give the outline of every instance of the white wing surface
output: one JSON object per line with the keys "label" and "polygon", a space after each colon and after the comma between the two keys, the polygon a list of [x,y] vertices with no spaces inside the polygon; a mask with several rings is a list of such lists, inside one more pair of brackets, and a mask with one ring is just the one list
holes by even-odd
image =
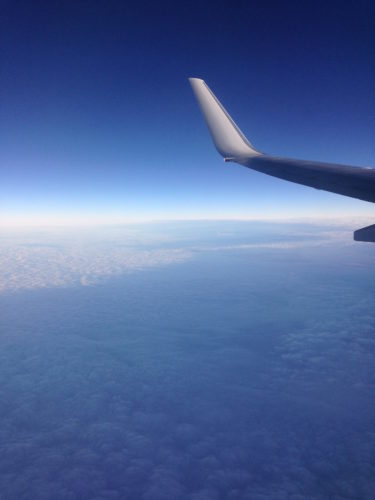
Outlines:
{"label": "white wing surface", "polygon": [[[254,148],[237,126],[227,112],[203,80],[196,78],[189,78],[190,82],[210,132],[216,148],[226,161],[232,161],[257,171],[292,182],[370,202],[375,203],[375,169],[319,162],[277,157],[261,153]],[[372,232],[366,227],[367,232],[363,233],[355,232],[355,239],[364,238],[366,233],[366,238],[360,241],[375,241],[375,225],[369,227],[373,229],[374,236],[368,236]]]}

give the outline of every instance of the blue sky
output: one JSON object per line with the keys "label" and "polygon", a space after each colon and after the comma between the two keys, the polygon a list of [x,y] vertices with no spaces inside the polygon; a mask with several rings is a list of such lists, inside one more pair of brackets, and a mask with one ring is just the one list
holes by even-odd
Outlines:
{"label": "blue sky", "polygon": [[370,215],[374,211],[372,205],[272,179],[236,165],[225,165],[213,147],[187,81],[188,76],[199,76],[205,79],[256,147],[269,153],[364,166],[375,165],[374,132],[375,103],[374,32],[375,7],[371,1],[347,2],[216,2],[214,7],[196,2],[31,2],[3,2],[1,26],[4,59],[2,66],[1,144],[0,223],[79,222],[119,222],[131,220],[250,217],[263,218],[306,216]]}

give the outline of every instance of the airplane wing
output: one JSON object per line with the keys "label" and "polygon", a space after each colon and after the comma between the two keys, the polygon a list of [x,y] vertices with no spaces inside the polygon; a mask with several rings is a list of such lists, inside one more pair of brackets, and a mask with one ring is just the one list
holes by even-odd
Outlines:
{"label": "airplane wing", "polygon": [[[216,148],[226,161],[232,161],[257,171],[276,177],[296,183],[370,202],[375,203],[375,169],[319,162],[276,157],[259,152],[246,138],[216,97],[203,80],[196,78],[189,78],[190,82],[210,132]],[[354,239],[358,241],[375,241],[375,225],[354,232]]]}

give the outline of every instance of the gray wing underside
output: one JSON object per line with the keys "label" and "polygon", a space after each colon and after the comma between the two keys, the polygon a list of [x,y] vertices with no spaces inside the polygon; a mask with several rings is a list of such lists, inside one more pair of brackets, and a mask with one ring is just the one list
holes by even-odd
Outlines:
{"label": "gray wing underside", "polygon": [[[223,156],[225,161],[235,162],[254,170],[275,177],[299,184],[369,202],[375,203],[375,169],[303,160],[276,157],[262,153],[256,149],[247,139],[203,80],[196,78],[189,78],[190,82],[217,150]],[[375,242],[375,225],[354,231],[354,240],[359,241]]]}
{"label": "gray wing underside", "polygon": [[274,157],[265,155],[248,158],[238,159],[238,163],[247,167],[272,176],[289,181],[322,190],[370,202],[375,203],[375,170],[370,168],[365,168],[327,163],[308,161]]}

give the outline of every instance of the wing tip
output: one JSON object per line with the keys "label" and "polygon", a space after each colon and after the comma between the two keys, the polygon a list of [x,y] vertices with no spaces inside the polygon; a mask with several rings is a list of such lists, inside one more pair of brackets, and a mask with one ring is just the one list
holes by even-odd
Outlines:
{"label": "wing tip", "polygon": [[205,84],[205,81],[203,79],[196,77],[189,77],[188,80],[191,85],[194,86],[194,84]]}
{"label": "wing tip", "polygon": [[353,234],[353,238],[355,241],[364,242],[375,242],[375,224],[356,230]]}
{"label": "wing tip", "polygon": [[189,82],[192,88],[210,132],[216,148],[221,155],[229,161],[229,159],[258,156],[262,154],[254,148],[241,131],[203,79],[194,77],[190,77]]}

